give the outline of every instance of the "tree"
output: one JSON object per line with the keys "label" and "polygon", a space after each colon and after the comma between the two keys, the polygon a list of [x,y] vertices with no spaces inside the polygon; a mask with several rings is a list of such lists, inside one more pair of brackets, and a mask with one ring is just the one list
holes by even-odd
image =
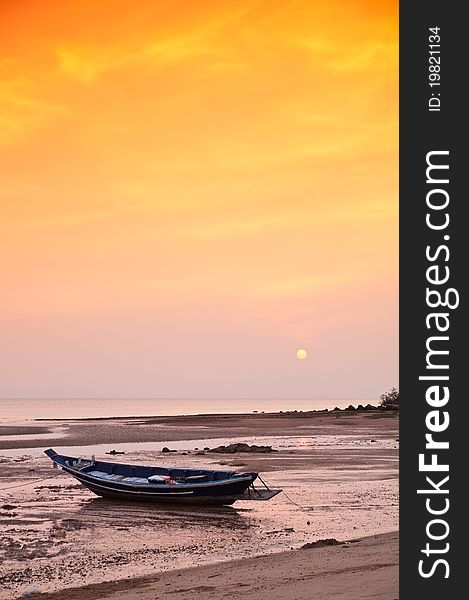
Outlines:
{"label": "tree", "polygon": [[380,406],[387,410],[399,410],[399,389],[393,387],[391,390],[385,393],[380,396]]}

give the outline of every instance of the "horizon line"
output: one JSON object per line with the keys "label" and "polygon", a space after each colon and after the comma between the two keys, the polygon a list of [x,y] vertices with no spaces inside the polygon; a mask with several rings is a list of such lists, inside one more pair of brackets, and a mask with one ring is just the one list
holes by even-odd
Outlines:
{"label": "horizon line", "polygon": [[232,396],[203,396],[199,397],[193,396],[103,396],[0,396],[0,400],[50,400],[55,399],[59,400],[64,399],[76,400],[87,399],[93,400],[97,399],[110,400],[349,400],[368,399],[373,398],[370,396],[355,396],[351,397],[347,396],[288,396],[254,396],[250,397]]}

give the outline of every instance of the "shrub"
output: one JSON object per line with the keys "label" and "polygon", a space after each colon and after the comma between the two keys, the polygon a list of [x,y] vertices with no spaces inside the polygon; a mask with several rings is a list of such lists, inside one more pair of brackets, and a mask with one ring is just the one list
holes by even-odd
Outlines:
{"label": "shrub", "polygon": [[385,393],[380,396],[380,406],[387,410],[399,410],[399,389],[393,387],[391,390]]}

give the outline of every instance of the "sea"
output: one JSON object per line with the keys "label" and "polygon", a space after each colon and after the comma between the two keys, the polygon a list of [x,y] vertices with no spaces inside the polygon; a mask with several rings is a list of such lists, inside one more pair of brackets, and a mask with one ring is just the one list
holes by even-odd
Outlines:
{"label": "sea", "polygon": [[351,398],[316,398],[310,399],[288,398],[122,398],[4,398],[0,400],[0,421],[47,419],[73,419],[119,417],[192,415],[203,414],[242,414],[259,412],[304,411],[344,408],[351,404],[377,404],[376,399]]}

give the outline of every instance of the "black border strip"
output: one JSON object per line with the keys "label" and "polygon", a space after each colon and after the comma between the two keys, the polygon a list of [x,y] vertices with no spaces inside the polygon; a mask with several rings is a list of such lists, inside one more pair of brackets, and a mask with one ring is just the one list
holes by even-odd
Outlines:
{"label": "black border strip", "polygon": [[[467,523],[461,509],[467,505],[462,488],[464,477],[458,465],[467,453],[462,440],[469,437],[462,429],[465,424],[464,372],[468,370],[463,315],[466,295],[467,267],[466,228],[464,213],[467,195],[462,190],[466,149],[464,143],[467,119],[462,88],[468,72],[463,59],[468,56],[469,27],[462,14],[464,3],[429,0],[425,2],[402,2],[400,6],[400,398],[400,598],[460,598],[465,554],[462,544],[462,529]],[[456,290],[447,297],[453,305],[459,295],[458,308],[430,307],[429,303],[438,304],[436,293],[427,298],[427,288],[444,293],[450,288]],[[424,454],[423,463],[427,465],[434,459],[440,465],[448,465],[448,471],[419,470],[419,454]],[[425,449],[429,432],[436,441],[448,442],[449,448]],[[436,168],[427,173],[428,162],[449,166],[447,170]],[[445,229],[432,229],[426,221],[428,213],[431,224],[439,226],[449,220]],[[427,205],[445,203],[448,197],[448,206],[440,210]],[[419,377],[448,376],[448,380],[419,379]],[[446,283],[430,283],[429,279],[443,280],[449,274]],[[435,312],[445,313],[447,317],[428,317]],[[448,388],[449,400],[443,401],[444,387]],[[436,348],[449,354],[431,354]],[[437,321],[442,329],[447,326],[447,331],[437,331]],[[440,57],[440,61],[430,60],[431,56]],[[439,27],[436,34],[428,29]],[[426,390],[434,385],[433,393]],[[431,492],[416,493],[419,489]],[[429,86],[437,80],[439,85]]]}

